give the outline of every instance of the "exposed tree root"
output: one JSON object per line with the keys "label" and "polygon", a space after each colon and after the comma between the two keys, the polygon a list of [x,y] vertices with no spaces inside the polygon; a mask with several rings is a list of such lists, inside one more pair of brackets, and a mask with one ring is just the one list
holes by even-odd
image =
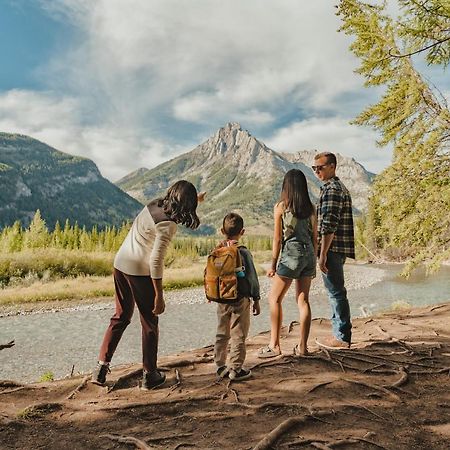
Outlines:
{"label": "exposed tree root", "polygon": [[142,368],[133,371],[125,375],[120,377],[108,388],[107,393],[109,393],[116,389],[120,388],[121,387],[129,380],[137,376],[142,375]]}
{"label": "exposed tree root", "polygon": [[8,394],[22,390],[27,389],[27,387],[25,386],[21,386],[19,387],[18,387],[6,390],[0,391],[0,395],[4,394]]}
{"label": "exposed tree root", "polygon": [[[284,421],[269,433],[261,440],[258,443],[252,450],[269,450],[273,445],[277,441],[288,432],[292,428],[301,424],[302,424],[308,420],[313,419],[313,417],[309,415],[303,416],[292,417]],[[321,417],[326,417],[335,413],[331,411],[318,411],[314,413],[314,416]]]}
{"label": "exposed tree root", "polygon": [[0,344],[0,350],[3,350],[4,349],[13,347],[15,345],[15,341],[13,340],[5,344]]}
{"label": "exposed tree root", "polygon": [[177,360],[166,363],[161,369],[168,368],[182,367],[203,363],[208,363],[213,361],[213,356],[202,356],[204,357],[193,358],[189,359]]}
{"label": "exposed tree root", "polygon": [[231,402],[225,404],[228,406],[236,406],[257,411],[266,409],[271,408],[275,409],[280,408],[301,408],[302,406],[297,403],[275,402],[265,402],[261,404],[253,404],[238,402]]}
{"label": "exposed tree root", "polygon": [[219,400],[221,395],[203,395],[205,396],[191,397],[175,398],[163,399],[158,401],[141,403],[130,403],[122,405],[105,407],[94,409],[97,411],[111,411],[126,410],[130,409],[139,408],[151,407],[170,404],[179,403],[189,403],[198,401]]}
{"label": "exposed tree root", "polygon": [[264,361],[256,364],[250,367],[251,370],[256,369],[254,368],[269,367],[275,365],[290,364],[293,360],[288,356],[282,354],[277,356],[269,359],[271,360],[269,361]]}
{"label": "exposed tree root", "polygon": [[177,450],[181,448],[182,447],[187,447],[187,446],[191,447],[195,447],[196,444],[186,443],[180,443],[176,445],[173,449],[173,450]]}
{"label": "exposed tree root", "polygon": [[337,380],[330,380],[332,381],[328,381],[317,384],[311,388],[307,391],[306,390],[306,394],[312,393],[314,391],[319,388],[327,385],[332,383]]}
{"label": "exposed tree root", "polygon": [[176,439],[184,437],[189,437],[193,435],[193,433],[178,433],[174,434],[162,436],[158,436],[152,437],[147,438],[146,441],[151,442],[157,442],[161,441],[166,440]]}
{"label": "exposed tree root", "polygon": [[181,375],[178,369],[175,369],[176,384],[170,387],[169,391],[166,397],[168,397],[172,394],[171,393],[178,389],[181,385],[182,380],[181,379]]}
{"label": "exposed tree root", "polygon": [[322,449],[332,449],[340,446],[353,444],[357,444],[363,442],[370,444],[378,448],[386,450],[385,448],[378,444],[369,440],[362,438],[353,437],[353,438],[344,439],[340,440],[329,441],[320,439],[303,439],[290,442],[284,445],[290,447],[298,447],[311,445],[317,448]]}
{"label": "exposed tree root", "polygon": [[15,381],[9,380],[0,380],[0,388],[4,388],[19,387],[23,387],[24,385]]}
{"label": "exposed tree root", "polygon": [[393,383],[389,385],[383,385],[383,387],[388,388],[397,388],[407,383],[408,379],[408,373],[404,367],[400,367],[399,371],[400,375],[401,375],[399,379]]}
{"label": "exposed tree root", "polygon": [[85,376],[82,381],[66,398],[68,400],[72,399],[73,397],[85,387],[86,387],[87,383],[90,378],[89,376]]}
{"label": "exposed tree root", "polygon": [[294,327],[294,325],[299,324],[299,322],[297,321],[291,321],[287,329],[288,333],[291,333]]}
{"label": "exposed tree root", "polygon": [[382,386],[379,386],[372,384],[356,380],[354,380],[346,378],[342,378],[342,380],[351,383],[367,387],[384,393],[394,398],[398,401],[400,402],[400,398],[395,394],[391,391]]}
{"label": "exposed tree root", "polygon": [[138,439],[131,436],[124,436],[108,434],[104,434],[106,435],[101,435],[100,438],[107,438],[114,441],[121,443],[129,444],[134,445],[137,449],[142,450],[150,450],[154,448],[156,448],[155,447],[147,445],[144,441]]}

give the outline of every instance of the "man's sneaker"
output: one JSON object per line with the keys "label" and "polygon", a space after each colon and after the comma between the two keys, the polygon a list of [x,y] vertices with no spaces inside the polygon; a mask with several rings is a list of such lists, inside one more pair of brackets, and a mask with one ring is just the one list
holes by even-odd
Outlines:
{"label": "man's sneaker", "polygon": [[92,374],[91,382],[98,385],[103,386],[105,383],[107,374],[111,372],[109,365],[110,364],[104,364],[98,363],[97,367],[95,369]]}
{"label": "man's sneaker", "polygon": [[229,374],[229,369],[225,366],[220,366],[222,367],[218,367],[216,372],[218,377],[223,378],[227,377]]}
{"label": "man's sneaker", "polygon": [[238,371],[234,371],[236,370],[231,369],[229,375],[230,380],[235,381],[242,381],[250,378],[252,374],[250,370],[247,370],[242,368]]}
{"label": "man's sneaker", "polygon": [[316,344],[320,347],[322,347],[326,349],[334,350],[345,349],[349,349],[351,344],[349,342],[343,341],[338,339],[333,336],[330,336],[332,337],[317,339],[315,340]]}
{"label": "man's sneaker", "polygon": [[164,383],[166,379],[166,375],[156,370],[152,372],[147,372],[145,369],[143,372],[143,376],[141,388],[143,390],[151,390],[156,388],[160,386]]}

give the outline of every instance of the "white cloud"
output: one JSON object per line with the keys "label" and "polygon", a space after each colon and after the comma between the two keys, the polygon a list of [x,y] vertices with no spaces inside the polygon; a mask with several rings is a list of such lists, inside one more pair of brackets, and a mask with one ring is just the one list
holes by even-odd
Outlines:
{"label": "white cloud", "polygon": [[333,100],[343,93],[359,87],[360,82],[352,71],[357,63],[347,49],[350,40],[344,35],[336,33],[339,23],[332,2],[294,2],[287,0],[263,2],[256,0],[222,2],[218,0],[193,0],[180,7],[180,2],[173,0],[134,0],[126,2],[119,0],[99,0],[86,7],[86,1],[64,0],[52,0],[47,6],[60,12],[66,5],[66,12],[83,31],[84,37],[76,50],[53,66],[70,80],[71,87],[87,96],[94,91],[102,94],[106,113],[114,115],[120,113],[131,120],[142,122],[144,114],[156,115],[164,107],[165,113],[181,120],[210,125],[212,119],[228,118],[231,112],[239,114],[252,109],[270,114],[284,102],[302,101],[302,105],[311,108],[330,107]]}
{"label": "white cloud", "polygon": [[[348,50],[350,38],[336,31],[340,25],[333,3],[328,1],[256,0],[192,0],[185,2],[172,0],[38,0],[45,10],[61,20],[70,22],[79,30],[70,50],[44,63],[39,72],[52,91],[40,93],[17,91],[2,94],[0,101],[0,126],[2,130],[28,133],[60,149],[92,158],[108,178],[115,179],[141,166],[152,167],[200,142],[200,136],[211,136],[218,127],[229,121],[239,121],[254,134],[272,135],[275,142],[291,141],[288,136],[309,135],[308,146],[317,147],[335,143],[325,126],[338,123],[340,146],[357,150],[359,144],[379,155],[381,150],[374,150],[373,134],[343,124],[345,117],[356,115],[365,103],[361,80],[352,71],[359,64]],[[300,122],[277,131],[278,123],[293,122]],[[366,149],[363,156],[377,165],[380,157],[371,158]],[[334,119],[299,120],[311,117],[334,116]]]}
{"label": "white cloud", "polygon": [[292,124],[288,127],[277,130],[273,136],[265,139],[265,143],[274,150],[284,152],[293,152],[312,149],[320,151],[329,151],[339,153],[353,158],[365,166],[365,168],[375,173],[379,172],[390,164],[393,151],[389,148],[382,148],[376,147],[377,135],[372,129],[350,125],[348,120],[341,118],[314,118]]}
{"label": "white cloud", "polygon": [[168,158],[165,154],[167,146],[164,142],[152,140],[133,131],[128,133],[126,129],[117,128],[112,124],[105,123],[101,126],[91,125],[87,126],[82,123],[82,106],[75,98],[60,98],[52,92],[39,93],[21,90],[13,90],[0,95],[0,130],[29,135],[50,145],[61,151],[72,154],[90,158],[98,165],[103,175],[112,180],[116,180],[127,173],[144,165],[151,166],[161,163]]}

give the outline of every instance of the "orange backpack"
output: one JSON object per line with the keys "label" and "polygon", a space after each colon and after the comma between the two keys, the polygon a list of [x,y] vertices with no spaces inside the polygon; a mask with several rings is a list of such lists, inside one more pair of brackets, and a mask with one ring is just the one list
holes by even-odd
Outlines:
{"label": "orange backpack", "polygon": [[237,273],[243,270],[242,258],[239,249],[240,246],[236,244],[225,246],[219,246],[212,250],[207,259],[207,263],[204,273],[204,281],[205,293],[208,300],[222,303],[233,302],[238,299],[238,278]]}

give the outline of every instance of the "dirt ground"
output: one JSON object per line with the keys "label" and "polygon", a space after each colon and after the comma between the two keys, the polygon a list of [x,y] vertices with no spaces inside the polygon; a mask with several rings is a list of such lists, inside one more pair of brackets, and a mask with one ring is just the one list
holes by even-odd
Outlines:
{"label": "dirt ground", "polygon": [[[88,383],[88,378],[75,377],[58,381],[23,385],[5,380],[0,381],[0,449],[172,449],[335,449],[450,449],[450,303],[431,307],[398,312],[354,320],[354,345],[351,350],[321,351],[314,343],[314,338],[328,335],[330,328],[329,320],[317,319],[313,321],[310,340],[311,357],[292,356],[292,349],[298,337],[298,325],[293,323],[283,329],[283,355],[271,360],[258,360],[255,355],[258,348],[267,343],[268,333],[263,333],[249,340],[246,366],[252,369],[253,378],[239,383],[216,379],[211,347],[162,358],[158,365],[167,372],[168,382],[162,388],[146,392],[138,389],[141,373],[138,365],[113,368],[105,388]],[[14,347],[2,349],[14,358]]]}

